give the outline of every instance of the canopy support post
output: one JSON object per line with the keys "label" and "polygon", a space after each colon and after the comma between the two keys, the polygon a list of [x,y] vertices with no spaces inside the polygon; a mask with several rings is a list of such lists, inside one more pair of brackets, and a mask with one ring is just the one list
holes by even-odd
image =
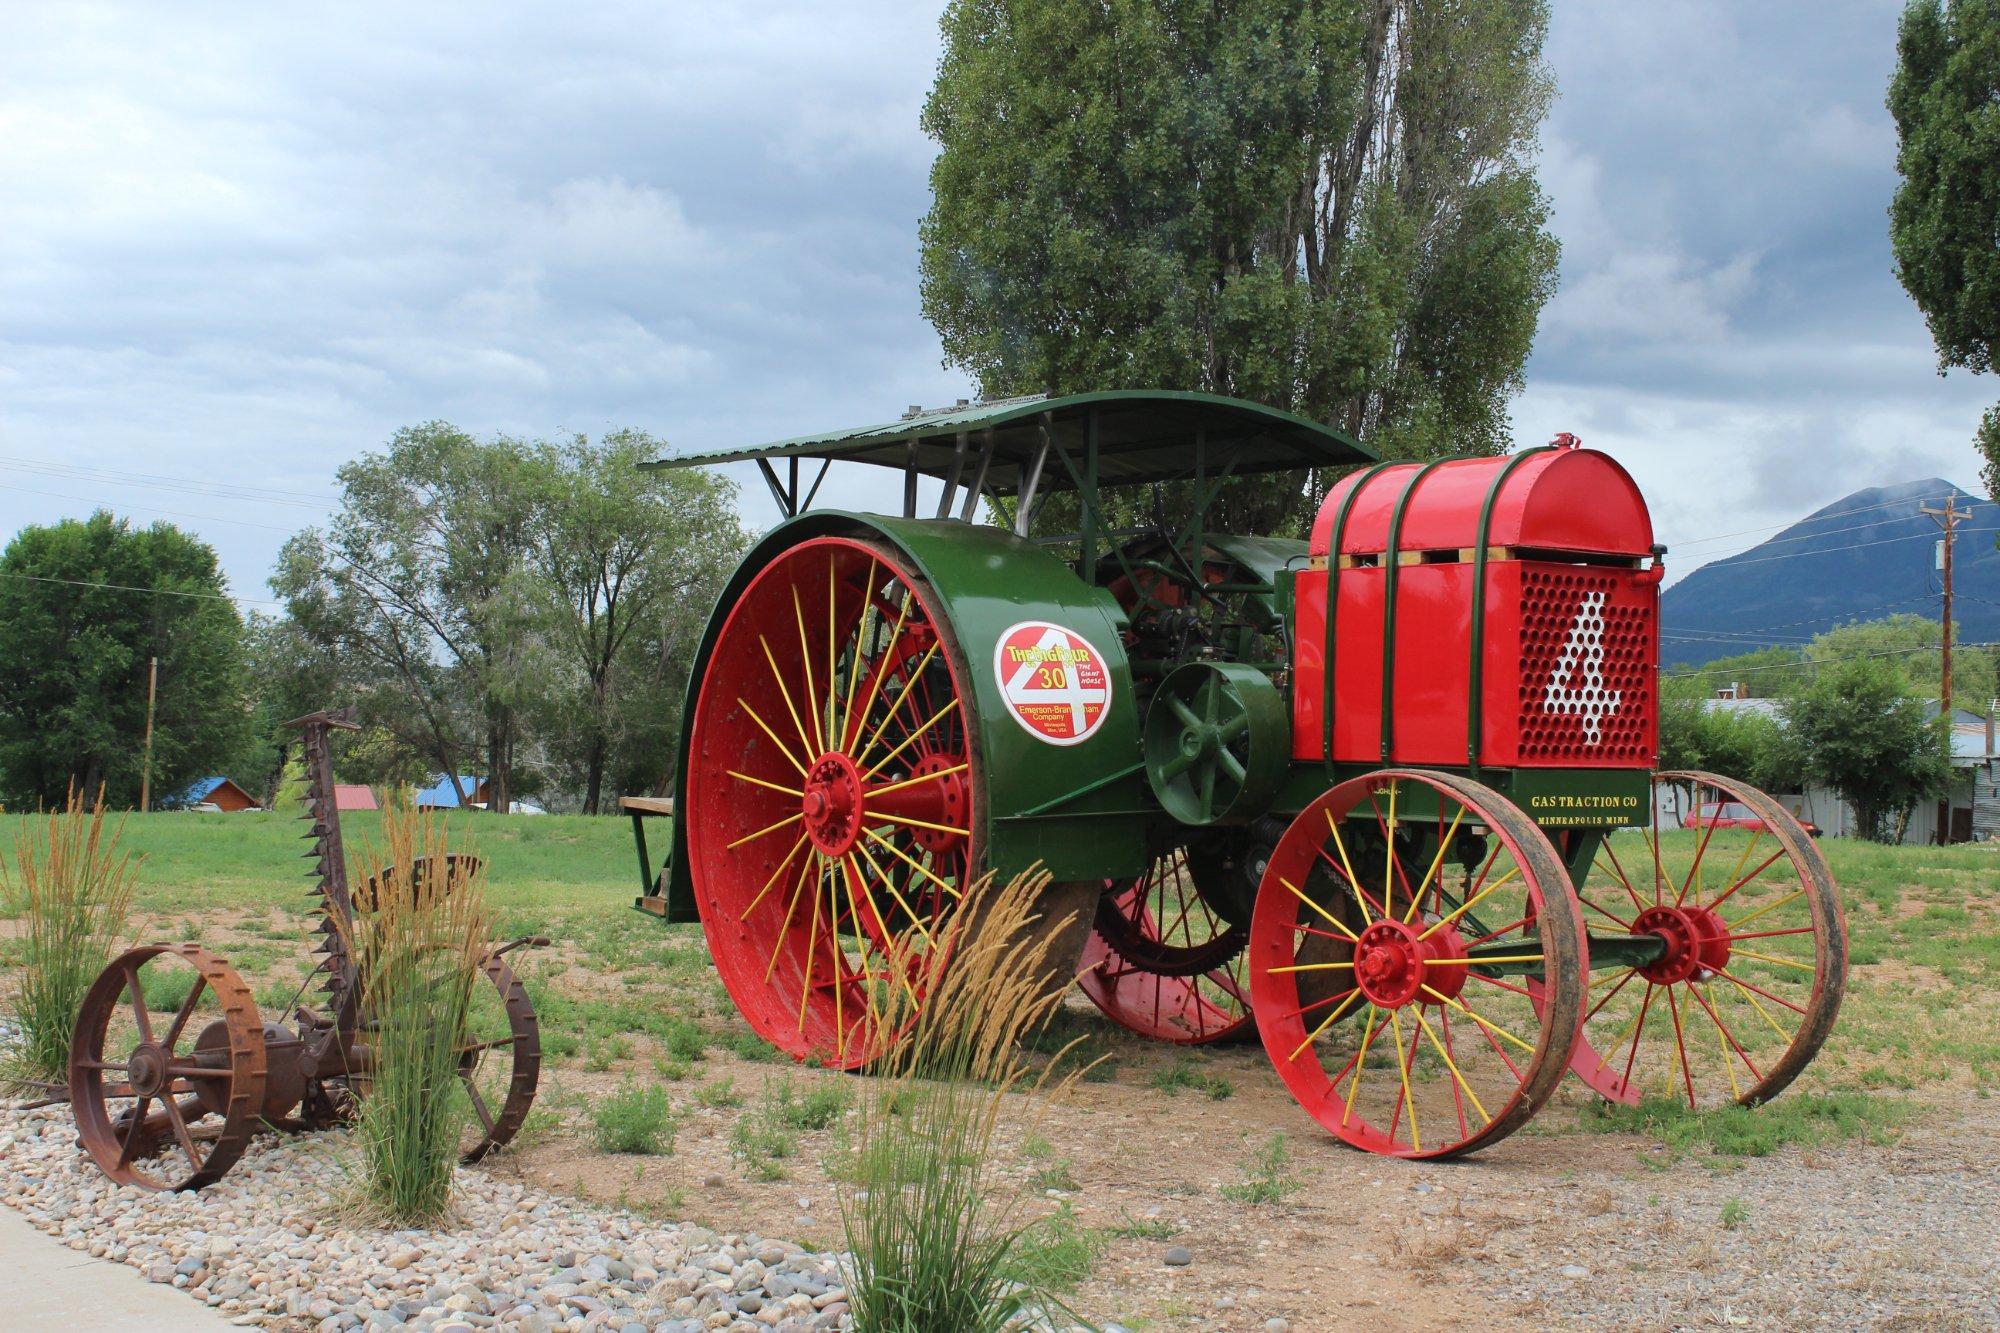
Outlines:
{"label": "canopy support post", "polygon": [[788,495],[777,474],[767,459],[759,458],[757,464],[777,505],[786,519],[794,518],[797,512],[793,496]]}
{"label": "canopy support post", "polygon": [[967,453],[968,433],[960,430],[956,436],[953,464],[942,490],[936,516],[939,520],[947,518],[961,477]]}
{"label": "canopy support post", "polygon": [[1045,412],[1041,414],[1040,442],[1027,478],[1017,491],[1017,507],[1014,526],[1015,535],[1023,538],[1027,537],[1042,474],[1053,439],[1051,415]]}
{"label": "canopy support post", "polygon": [[995,445],[992,430],[989,428],[982,432],[982,439],[979,465],[973,481],[967,489],[965,500],[960,515],[961,521],[969,522],[973,519],[980,499],[986,488],[986,480]]}

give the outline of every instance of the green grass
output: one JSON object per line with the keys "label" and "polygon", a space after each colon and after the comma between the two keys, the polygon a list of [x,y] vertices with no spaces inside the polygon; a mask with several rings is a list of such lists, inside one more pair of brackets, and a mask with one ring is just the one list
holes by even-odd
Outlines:
{"label": "green grass", "polygon": [[1640,1134],[1658,1140],[1676,1158],[1694,1153],[1712,1158],[1763,1157],[1788,1145],[1820,1146],[1857,1138],[1876,1144],[1890,1142],[1911,1108],[1903,1101],[1875,1093],[1859,1092],[1816,1093],[1792,1091],[1754,1109],[1732,1105],[1692,1112],[1681,1102],[1665,1096],[1648,1098],[1635,1107],[1600,1100],[1589,1103],[1579,1114],[1582,1129]]}
{"label": "green grass", "polygon": [[1107,1232],[1081,1224],[1066,1201],[1054,1213],[1024,1228],[1003,1269],[1009,1278],[1045,1292],[1072,1293],[1088,1277],[1109,1246]]}
{"label": "green grass", "polygon": [[1291,1158],[1284,1134],[1274,1134],[1262,1149],[1257,1150],[1246,1162],[1244,1180],[1219,1187],[1222,1197],[1232,1202],[1251,1204],[1278,1203],[1303,1188],[1303,1183],[1292,1171]]}
{"label": "green grass", "polygon": [[1148,1086],[1171,1096],[1183,1090],[1191,1090],[1201,1092],[1213,1100],[1225,1100],[1234,1094],[1234,1085],[1226,1078],[1206,1072],[1194,1057],[1182,1056],[1169,1066],[1155,1071],[1147,1080]]}
{"label": "green grass", "polygon": [[664,1089],[628,1085],[598,1101],[590,1112],[594,1139],[599,1151],[618,1154],[661,1155],[672,1153],[678,1121],[670,1097]]}
{"label": "green grass", "polygon": [[[303,820],[269,812],[222,815],[155,812],[125,816],[120,849],[134,855],[138,906],[143,912],[269,907],[296,912],[299,901]],[[537,922],[576,911],[612,913],[628,908],[637,883],[630,823],[624,818],[576,816],[497,816],[474,812],[445,816],[445,836],[454,847],[469,845],[487,860],[486,896],[502,915],[521,909]],[[383,845],[379,812],[349,812],[342,815],[343,834],[352,853]],[[10,846],[28,815],[0,813],[0,846]],[[648,831],[649,845],[657,859],[669,836],[668,821],[655,821]],[[657,925],[638,935],[636,947],[659,946]],[[271,926],[273,939],[291,934]]]}
{"label": "green grass", "polygon": [[782,1079],[767,1088],[764,1112],[774,1123],[796,1131],[814,1131],[826,1129],[835,1123],[852,1104],[853,1091],[844,1080],[819,1082],[801,1089],[791,1079]]}

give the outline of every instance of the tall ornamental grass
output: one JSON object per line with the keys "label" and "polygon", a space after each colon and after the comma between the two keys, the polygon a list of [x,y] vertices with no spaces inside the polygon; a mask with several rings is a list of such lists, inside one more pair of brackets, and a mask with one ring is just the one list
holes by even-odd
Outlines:
{"label": "tall ornamental grass", "polygon": [[384,810],[381,849],[363,859],[380,877],[372,894],[357,873],[356,917],[349,945],[359,968],[363,1029],[358,1041],[369,1049],[367,1068],[356,1082],[360,1095],[356,1124],[362,1166],[356,1174],[359,1212],[387,1226],[429,1223],[447,1214],[468,1106],[459,1077],[459,1062],[493,924],[474,859],[449,859],[443,822],[405,807]]}
{"label": "tall ornamental grass", "polygon": [[851,1124],[852,1154],[838,1198],[846,1245],[852,1256],[848,1287],[854,1327],[860,1333],[978,1333],[1005,1328],[1040,1305],[1060,1305],[1051,1293],[1038,1289],[1022,1261],[1035,1227],[1017,1218],[1018,1193],[995,1179],[992,1160],[997,1131],[1008,1114],[1010,1092],[1050,1090],[1054,1062],[1036,1075],[1023,1052],[1022,1038],[1045,1023],[1062,994],[1044,985],[1050,944],[1062,924],[1040,921],[1035,904],[1049,877],[1036,871],[994,890],[990,878],[974,887],[939,937],[950,946],[931,949],[914,969],[921,1006],[901,987],[883,1001],[882,1023],[903,1033],[882,1058]]}
{"label": "tall ornamental grass", "polygon": [[117,849],[122,826],[107,827],[102,789],[89,805],[74,787],[62,807],[25,821],[17,835],[12,876],[0,861],[0,885],[9,915],[20,918],[18,986],[13,1002],[14,1041],[0,1065],[0,1077],[19,1091],[47,1091],[65,1080],[69,1046],[83,995],[125,941],[135,892],[131,858]]}

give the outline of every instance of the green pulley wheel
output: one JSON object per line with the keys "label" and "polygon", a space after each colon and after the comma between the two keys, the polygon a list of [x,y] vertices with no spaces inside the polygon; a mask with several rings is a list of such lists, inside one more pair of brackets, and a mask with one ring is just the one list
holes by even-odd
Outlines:
{"label": "green pulley wheel", "polygon": [[1245,822],[1265,812],[1287,769],[1289,743],[1287,713],[1275,685],[1260,671],[1238,663],[1197,661],[1183,664],[1165,678],[1151,702],[1143,730],[1148,781],[1160,805],[1180,823],[1198,826]]}

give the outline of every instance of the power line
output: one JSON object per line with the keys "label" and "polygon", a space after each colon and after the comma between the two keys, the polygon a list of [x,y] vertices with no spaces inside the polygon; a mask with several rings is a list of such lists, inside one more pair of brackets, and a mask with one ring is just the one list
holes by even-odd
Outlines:
{"label": "power line", "polygon": [[[1914,540],[1935,541],[1929,533],[1916,532],[1901,537],[1882,539],[1877,541],[1857,543],[1829,549],[1791,552],[1745,560],[1729,557],[1711,563],[1716,566],[1728,560],[1730,568],[1738,568],[1759,563],[1821,555],[1839,554],[1881,545]],[[1966,529],[1969,532],[2000,532],[2000,528]]]}
{"label": "power line", "polygon": [[[1675,544],[1674,549],[1678,550],[1691,545],[1701,545],[1764,532],[1777,531],[1804,523],[1811,522],[1821,515],[1815,514],[1802,519],[1707,537],[1689,539]],[[1934,497],[1919,495],[1854,508],[1842,512],[1838,517],[1846,517],[1906,505],[1915,501],[1923,501]]]}
{"label": "power line", "polygon": [[324,508],[329,501],[326,497],[288,490],[178,477],[0,455],[0,465],[26,471],[138,487],[147,487],[222,498]]}
{"label": "power line", "polygon": [[232,595],[115,584],[107,582],[76,580],[33,575],[12,571],[0,571],[0,577],[49,584],[55,584],[85,588],[125,591],[197,599],[276,606],[284,606],[283,602],[266,599],[249,598]]}
{"label": "power line", "polygon": [[12,483],[0,483],[7,490],[52,498],[58,498],[108,509],[112,508],[133,510],[204,522],[213,522],[277,532],[292,533],[296,529],[211,515],[196,514],[122,502],[112,505],[102,500],[20,486]]}

